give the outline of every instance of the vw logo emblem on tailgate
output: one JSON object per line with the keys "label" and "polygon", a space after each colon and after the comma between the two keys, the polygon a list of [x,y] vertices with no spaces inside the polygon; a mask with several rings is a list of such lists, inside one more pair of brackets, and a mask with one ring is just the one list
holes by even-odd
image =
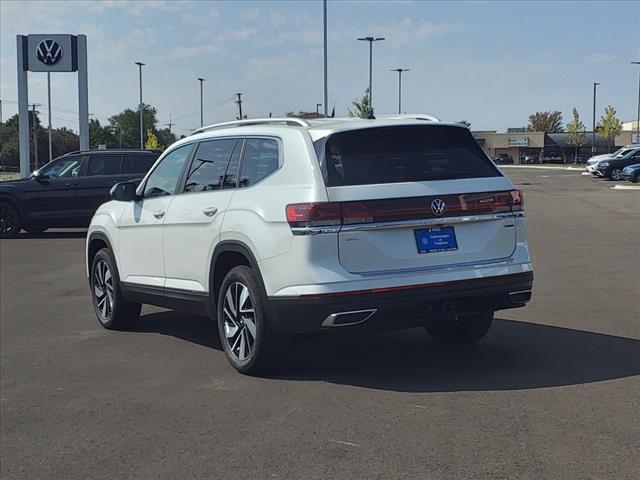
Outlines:
{"label": "vw logo emblem on tailgate", "polygon": [[47,39],[40,42],[37,47],[36,51],[38,60],[45,65],[50,66],[56,65],[61,59],[63,55],[63,50],[60,44],[54,40]]}
{"label": "vw logo emblem on tailgate", "polygon": [[445,202],[441,199],[437,198],[438,199],[434,199],[431,203],[431,209],[434,214],[434,215],[441,216],[445,212],[446,208]]}

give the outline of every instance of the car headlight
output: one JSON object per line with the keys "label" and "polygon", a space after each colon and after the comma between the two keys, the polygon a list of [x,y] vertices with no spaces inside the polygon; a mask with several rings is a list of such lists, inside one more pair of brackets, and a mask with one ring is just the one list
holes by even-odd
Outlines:
{"label": "car headlight", "polygon": [[598,165],[598,166],[603,167],[607,167],[609,166],[609,162],[600,162]]}

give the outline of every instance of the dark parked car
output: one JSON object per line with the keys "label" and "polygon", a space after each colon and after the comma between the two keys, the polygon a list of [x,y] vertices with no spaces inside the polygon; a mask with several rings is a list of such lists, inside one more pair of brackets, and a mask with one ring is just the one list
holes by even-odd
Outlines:
{"label": "dark parked car", "polygon": [[640,182],[640,163],[628,166],[623,169],[623,178],[631,182],[636,183]]}
{"label": "dark parked car", "polygon": [[495,156],[494,162],[497,164],[512,164],[513,162],[511,155],[504,153],[500,153]]}
{"label": "dark parked car", "polygon": [[596,166],[595,169],[596,174],[601,177],[607,177],[613,180],[622,180],[624,177],[622,172],[625,167],[639,163],[640,163],[640,147],[638,148],[630,149],[630,151],[624,155],[611,158],[600,161]]}
{"label": "dark parked car", "polygon": [[156,151],[126,150],[96,150],[71,152],[53,160],[35,172],[27,179],[0,182],[0,238],[16,235],[23,229],[31,233],[38,233],[52,227],[87,227],[94,213],[100,205],[109,199],[109,191],[114,184],[123,181],[141,179],[161,154]]}

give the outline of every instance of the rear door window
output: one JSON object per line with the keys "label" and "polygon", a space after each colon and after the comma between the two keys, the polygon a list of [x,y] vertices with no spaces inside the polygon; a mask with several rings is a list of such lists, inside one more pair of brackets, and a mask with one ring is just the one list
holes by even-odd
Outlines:
{"label": "rear door window", "polygon": [[130,154],[123,157],[121,174],[145,174],[150,169],[157,159],[159,155],[147,155],[149,154],[141,155]]}
{"label": "rear door window", "polygon": [[469,131],[464,128],[439,125],[423,126],[400,126],[372,128],[335,133],[327,138],[323,153],[320,141],[316,143],[327,181],[327,186],[378,184],[488,177],[502,176],[483,152]]}
{"label": "rear door window", "polygon": [[120,172],[120,168],[122,159],[122,155],[112,155],[103,154],[99,155],[90,155],[87,171],[87,176],[110,175],[118,175]]}
{"label": "rear door window", "polygon": [[254,185],[268,176],[279,168],[279,152],[278,141],[273,138],[247,138],[245,142],[239,185],[241,187],[248,187]]}
{"label": "rear door window", "polygon": [[230,158],[231,157],[236,143],[236,139],[216,139],[218,140],[205,141],[201,142],[198,146],[189,170],[186,180],[184,190],[186,192],[198,192],[221,189],[224,182]]}

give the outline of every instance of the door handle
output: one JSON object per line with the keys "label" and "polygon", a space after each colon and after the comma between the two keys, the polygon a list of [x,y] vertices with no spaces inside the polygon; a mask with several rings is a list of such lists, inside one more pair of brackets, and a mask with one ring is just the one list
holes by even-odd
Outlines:
{"label": "door handle", "polygon": [[203,214],[209,217],[212,217],[217,213],[218,209],[219,208],[214,207],[210,207],[203,210]]}
{"label": "door handle", "polygon": [[158,219],[162,219],[165,214],[165,211],[155,211],[157,212],[153,212],[153,216]]}
{"label": "door handle", "polygon": [[64,185],[67,187],[74,187],[78,185],[76,183],[72,183],[68,182]]}

